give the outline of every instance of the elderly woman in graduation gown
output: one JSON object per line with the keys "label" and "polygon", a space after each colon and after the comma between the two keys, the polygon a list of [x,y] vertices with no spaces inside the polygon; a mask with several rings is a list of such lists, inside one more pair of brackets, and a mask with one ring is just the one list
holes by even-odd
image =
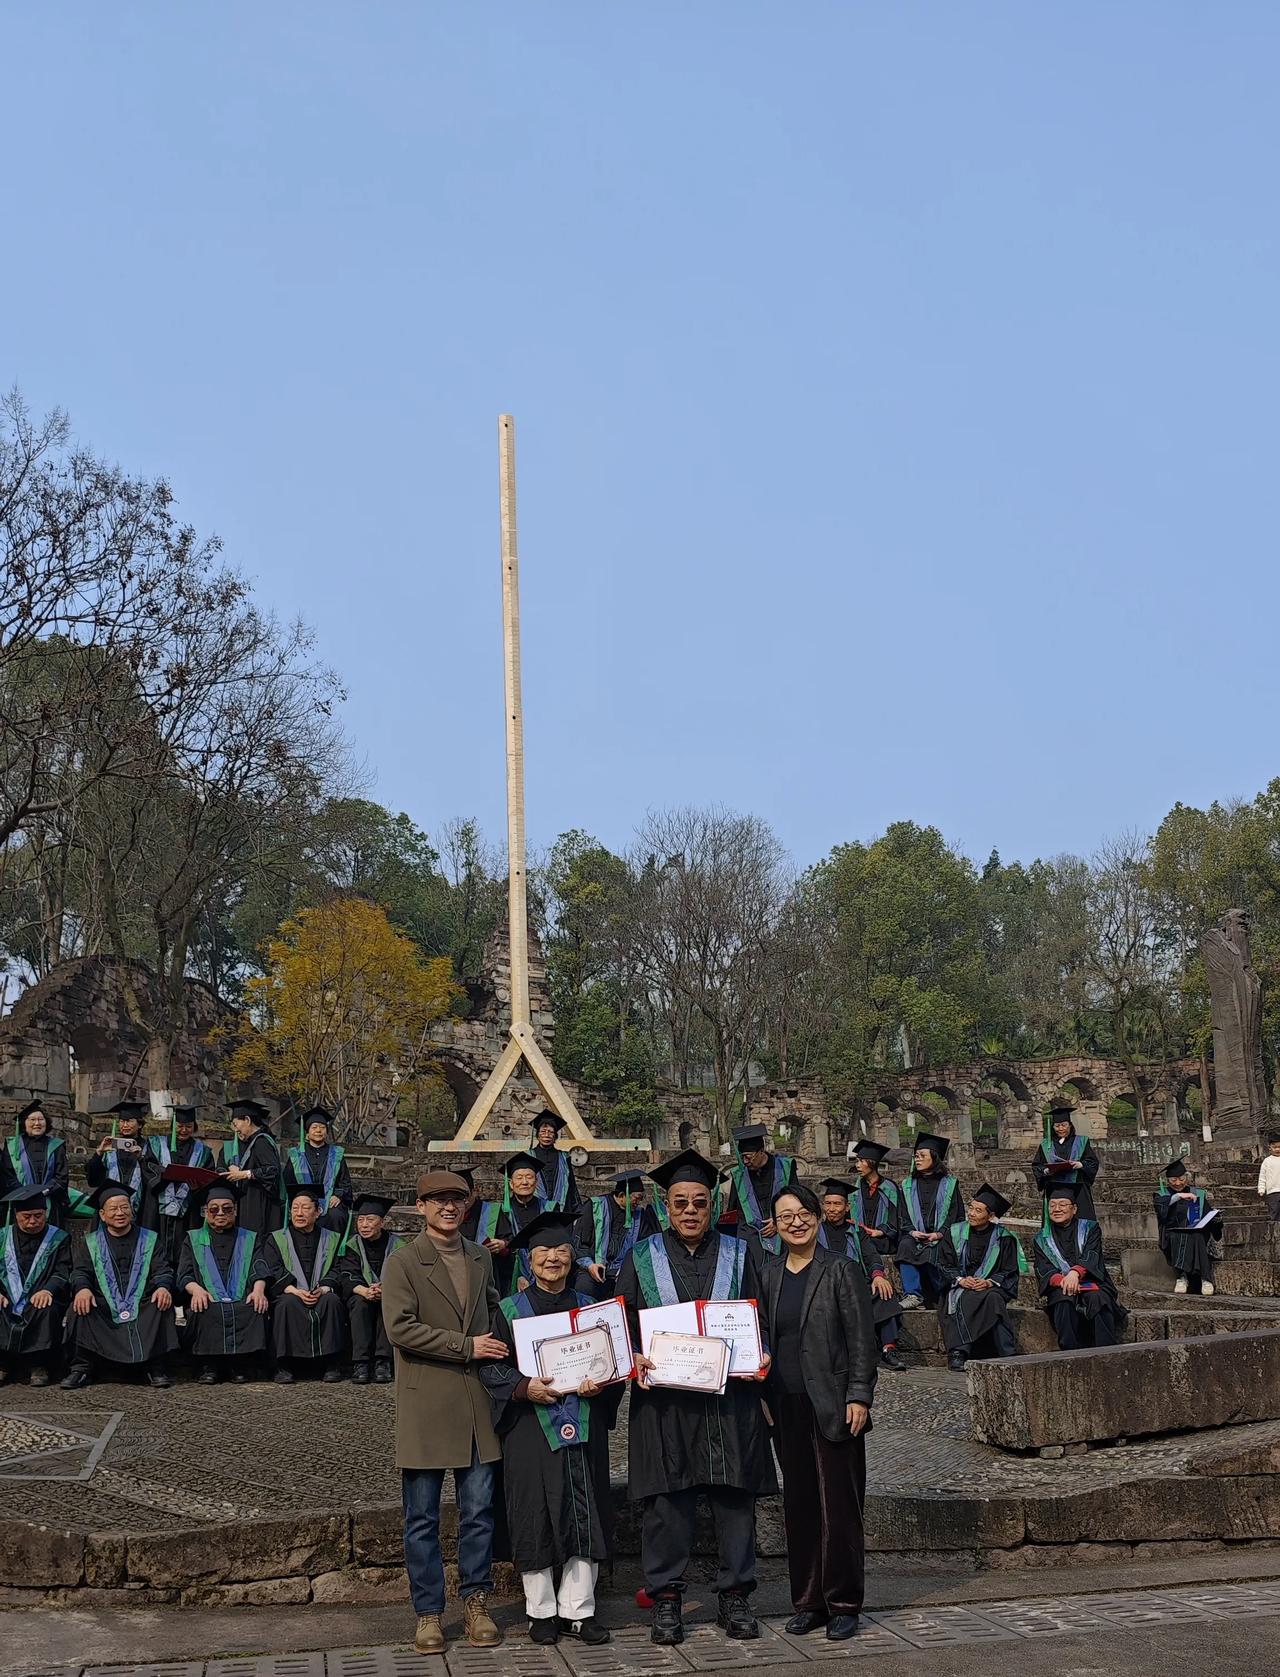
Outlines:
{"label": "elderly woman in graduation gown", "polygon": [[527,1253],[513,1245],[514,1237],[547,1207],[540,1192],[539,1161],[531,1152],[521,1151],[508,1158],[503,1165],[503,1190],[501,1199],[480,1203],[475,1240],[490,1254],[496,1286],[503,1297],[514,1291],[519,1280],[527,1280]]}
{"label": "elderly woman in graduation gown", "polygon": [[61,1139],[51,1134],[48,1118],[40,1101],[32,1101],[17,1114],[14,1136],[9,1137],[0,1153],[0,1196],[20,1187],[39,1187],[47,1197],[47,1218],[58,1227],[64,1227],[68,1216],[69,1186],[69,1168],[66,1147]]}
{"label": "elderly woman in graduation gown", "polygon": [[514,1563],[522,1574],[531,1641],[547,1646],[566,1634],[592,1645],[608,1642],[609,1633],[595,1617],[595,1589],[599,1563],[609,1557],[612,1528],[608,1439],[625,1385],[583,1385],[576,1394],[557,1395],[539,1379],[522,1374],[517,1366],[513,1320],[590,1306],[591,1298],[568,1287],[575,1264],[572,1224],[563,1212],[548,1209],[514,1236],[519,1249],[528,1252],[532,1281],[527,1289],[502,1301],[491,1331],[510,1348],[506,1360],[481,1364],[480,1377],[493,1401],[495,1430],[502,1441],[505,1497]]}
{"label": "elderly woman in graduation gown", "polygon": [[962,1205],[958,1181],[946,1169],[949,1139],[924,1132],[917,1133],[912,1167],[901,1185],[902,1209],[901,1233],[896,1254],[903,1290],[903,1308],[908,1309],[936,1301],[942,1289],[943,1280],[938,1267],[938,1252],[949,1226],[956,1221]]}
{"label": "elderly woman in graduation gown", "polygon": [[[722,1397],[645,1385],[646,1359],[637,1357],[640,1379],[632,1393],[629,1427],[629,1496],[642,1503],[641,1560],[647,1591],[655,1602],[651,1633],[654,1642],[668,1646],[683,1640],[682,1599],[693,1542],[696,1503],[701,1492],[709,1500],[715,1525],[718,1554],[718,1623],[732,1639],[757,1638],[760,1629],[748,1602],[755,1585],[754,1501],[776,1489],[758,1386],[752,1379],[731,1378]],[[694,1151],[687,1150],[648,1174],[666,1191],[670,1228],[639,1243],[623,1263],[617,1286],[629,1312],[633,1346],[640,1347],[639,1311],[686,1301],[760,1298],[760,1276],[747,1242],[712,1229],[718,1169]]]}
{"label": "elderly woman in graduation gown", "polygon": [[1098,1174],[1100,1162],[1088,1139],[1077,1135],[1072,1118],[1073,1108],[1067,1101],[1056,1100],[1049,1109],[1050,1133],[1041,1144],[1032,1166],[1037,1186],[1046,1199],[1051,1187],[1063,1182],[1077,1189],[1076,1202],[1081,1217],[1092,1222],[1096,1215],[1091,1187]]}
{"label": "elderly woman in graduation gown", "polygon": [[533,1119],[531,1152],[536,1161],[539,1177],[538,1192],[547,1209],[559,1209],[574,1219],[580,1209],[582,1200],[572,1165],[566,1151],[556,1146],[556,1139],[565,1127],[565,1120],[550,1109],[543,1109]]}
{"label": "elderly woman in graduation gown", "polygon": [[987,1183],[982,1185],[967,1206],[967,1221],[951,1225],[939,1247],[938,1266],[944,1286],[937,1305],[950,1370],[961,1372],[970,1356],[1016,1356],[1019,1349],[1008,1318],[1008,1304],[1016,1298],[1023,1260],[1016,1236],[1000,1227],[997,1220],[1007,1213],[1012,1203]]}
{"label": "elderly woman in graduation gown", "polygon": [[281,1183],[281,1161],[277,1144],[265,1127],[269,1115],[266,1108],[255,1100],[240,1100],[230,1103],[234,1137],[223,1143],[221,1162],[228,1177],[240,1190],[239,1225],[261,1235],[280,1229],[284,1220]]}
{"label": "elderly woman in graduation gown", "polygon": [[291,1384],[299,1367],[323,1370],[324,1383],[336,1383],[344,1378],[338,1363],[346,1348],[347,1318],[341,1292],[340,1257],[343,1237],[322,1223],[322,1187],[300,1182],[291,1188],[289,1224],[263,1240],[261,1251],[272,1309],[272,1342],[278,1366],[274,1379],[280,1384]]}
{"label": "elderly woman in graduation gown", "polygon": [[1117,1290],[1105,1263],[1101,1231],[1096,1221],[1078,1216],[1078,1203],[1085,1190],[1070,1183],[1059,1183],[1048,1189],[1048,1221],[1033,1241],[1033,1260],[1039,1290],[1062,1351],[1118,1344],[1125,1314],[1117,1299]]}
{"label": "elderly woman in graduation gown", "polygon": [[48,1194],[42,1186],[19,1185],[4,1195],[13,1222],[0,1227],[0,1383],[25,1368],[32,1386],[43,1387],[49,1383],[49,1366],[60,1354],[63,1319],[70,1296],[71,1244],[66,1233],[48,1220]]}
{"label": "elderly woman in graduation gown", "polygon": [[794,1615],[785,1628],[789,1634],[806,1635],[825,1626],[827,1639],[841,1642],[856,1634],[864,1595],[863,1507],[866,1476],[864,1435],[876,1384],[876,1344],[869,1287],[861,1266],[819,1243],[822,1214],[817,1198],[808,1186],[794,1183],[780,1192],[772,1206],[784,1254],[765,1266],[761,1304],[774,1357],[767,1391],[782,1474],[784,1517]]}
{"label": "elderly woman in graduation gown", "polygon": [[174,1277],[158,1234],[135,1222],[129,1188],[118,1182],[106,1182],[96,1189],[91,1200],[98,1213],[98,1225],[89,1232],[71,1275],[72,1301],[70,1321],[71,1365],[61,1384],[69,1391],[90,1385],[95,1368],[133,1368],[145,1371],[152,1387],[171,1386],[165,1360],[178,1347],[173,1312]]}
{"label": "elderly woman in graduation gown", "polygon": [[[121,1183],[129,1192],[134,1223],[156,1231],[159,1224],[158,1204],[162,1167],[156,1155],[147,1147],[143,1138],[143,1124],[150,1111],[149,1103],[125,1097],[109,1109],[113,1119],[112,1129],[86,1161],[85,1174],[88,1187],[93,1191],[108,1183]],[[172,1256],[170,1252],[166,1260],[172,1271]]]}
{"label": "elderly woman in graduation gown", "polygon": [[294,1184],[302,1182],[319,1186],[323,1191],[322,1220],[324,1226],[344,1233],[354,1194],[353,1182],[345,1158],[345,1149],[333,1141],[331,1114],[325,1108],[317,1106],[306,1110],[301,1119],[302,1144],[289,1149],[282,1162],[286,1195]]}

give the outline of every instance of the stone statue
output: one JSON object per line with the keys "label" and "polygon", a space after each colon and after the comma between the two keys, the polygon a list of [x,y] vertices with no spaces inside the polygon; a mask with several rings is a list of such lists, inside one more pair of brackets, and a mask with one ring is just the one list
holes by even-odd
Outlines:
{"label": "stone statue", "polygon": [[1232,909],[1202,939],[1202,949],[1210,990],[1213,1031],[1214,1099],[1213,1132],[1217,1140],[1254,1140],[1266,1122],[1267,1103],[1261,1048],[1262,1006],[1261,982],[1250,961],[1248,916],[1242,909]]}

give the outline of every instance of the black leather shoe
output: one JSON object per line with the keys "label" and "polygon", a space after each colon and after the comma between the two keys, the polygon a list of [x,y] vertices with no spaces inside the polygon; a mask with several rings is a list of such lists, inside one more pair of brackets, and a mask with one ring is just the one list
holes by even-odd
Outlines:
{"label": "black leather shoe", "polygon": [[202,1385],[212,1385],[219,1383],[219,1376],[216,1370],[210,1365],[202,1365],[195,1382]]}
{"label": "black leather shoe", "polygon": [[162,1389],[171,1387],[174,1383],[172,1377],[166,1372],[162,1370],[155,1370],[148,1373],[147,1377],[149,1385],[154,1388]]}
{"label": "black leather shoe", "polygon": [[679,1595],[666,1595],[655,1598],[651,1628],[651,1642],[658,1645],[675,1645],[684,1641],[684,1630],[682,1620],[682,1602]]}
{"label": "black leather shoe", "polygon": [[906,1370],[907,1364],[895,1348],[886,1348],[881,1352],[880,1361],[882,1366],[888,1369],[899,1372]]}
{"label": "black leather shoe", "polygon": [[848,1640],[859,1633],[859,1619],[857,1615],[849,1614],[832,1615],[828,1623],[826,1634],[828,1640],[835,1641]]}
{"label": "black leather shoe", "polygon": [[957,1373],[964,1373],[968,1359],[966,1353],[962,1351],[953,1351],[948,1354],[947,1365],[949,1371]]}
{"label": "black leather shoe", "polygon": [[239,1385],[247,1384],[249,1377],[243,1370],[234,1370],[230,1376],[232,1383]]}
{"label": "black leather shoe", "polygon": [[379,1360],[375,1363],[374,1374],[374,1382],[378,1384],[391,1384],[394,1380],[392,1364],[385,1360]]}
{"label": "black leather shoe", "polygon": [[330,1367],[325,1370],[322,1379],[323,1383],[337,1383],[344,1380],[344,1376],[342,1370],[337,1367]]}
{"label": "black leather shoe", "polygon": [[758,1620],[751,1611],[745,1596],[735,1591],[721,1593],[718,1599],[717,1622],[730,1639],[745,1640],[758,1638],[760,1633]]}
{"label": "black leather shoe", "polygon": [[554,1617],[549,1618],[531,1619],[529,1623],[529,1636],[532,1643],[543,1646],[554,1645],[559,1639],[558,1620]]}
{"label": "black leather shoe", "polygon": [[30,1371],[29,1382],[30,1386],[34,1388],[48,1387],[50,1380],[48,1370],[42,1367],[35,1367]]}
{"label": "black leather shoe", "polygon": [[824,1625],[826,1621],[825,1616],[819,1613],[802,1611],[797,1613],[785,1623],[784,1628],[785,1634],[802,1636],[807,1635]]}
{"label": "black leather shoe", "polygon": [[578,1620],[569,1620],[561,1618],[557,1621],[560,1635],[577,1639],[586,1645],[593,1646],[603,1645],[611,1641],[611,1634],[607,1627],[600,1624],[597,1618],[593,1616]]}
{"label": "black leather shoe", "polygon": [[351,1381],[355,1384],[364,1385],[370,1383],[370,1371],[368,1365],[364,1363],[359,1363],[353,1366]]}
{"label": "black leather shoe", "polygon": [[72,1368],[60,1383],[61,1389],[70,1391],[88,1387],[93,1382],[89,1370]]}
{"label": "black leather shoe", "polygon": [[294,1383],[295,1377],[292,1371],[288,1369],[280,1368],[274,1374],[274,1383],[285,1385]]}

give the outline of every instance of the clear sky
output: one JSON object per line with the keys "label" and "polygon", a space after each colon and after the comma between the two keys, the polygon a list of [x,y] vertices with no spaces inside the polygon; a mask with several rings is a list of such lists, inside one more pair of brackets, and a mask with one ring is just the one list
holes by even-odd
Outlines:
{"label": "clear sky", "polygon": [[976,858],[1085,851],[1119,828],[1153,826],[1171,804],[1252,793],[1280,771],[1277,732],[1277,306],[1280,9],[1270,0],[1044,3],[510,0],[65,0],[7,7],[0,28],[7,161],[0,267],[0,380],[71,412],[79,438],[132,469],[168,475],[181,506],[284,616],[301,610],[350,688],[345,723],[374,775],[370,793],[427,827],[470,812],[498,839],[504,818],[495,416],[518,420],[530,837],[538,845],[576,824],[621,847],[647,806],[716,801],[765,816],[801,864],[901,817],[934,823]]}

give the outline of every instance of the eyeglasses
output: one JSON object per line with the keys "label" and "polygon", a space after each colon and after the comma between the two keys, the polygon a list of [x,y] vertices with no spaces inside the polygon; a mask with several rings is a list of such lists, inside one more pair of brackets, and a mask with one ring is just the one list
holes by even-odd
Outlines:
{"label": "eyeglasses", "polygon": [[812,1221],[817,1221],[816,1216],[810,1211],[802,1209],[791,1213],[775,1213],[775,1221],[779,1224],[791,1226],[790,1225]]}

